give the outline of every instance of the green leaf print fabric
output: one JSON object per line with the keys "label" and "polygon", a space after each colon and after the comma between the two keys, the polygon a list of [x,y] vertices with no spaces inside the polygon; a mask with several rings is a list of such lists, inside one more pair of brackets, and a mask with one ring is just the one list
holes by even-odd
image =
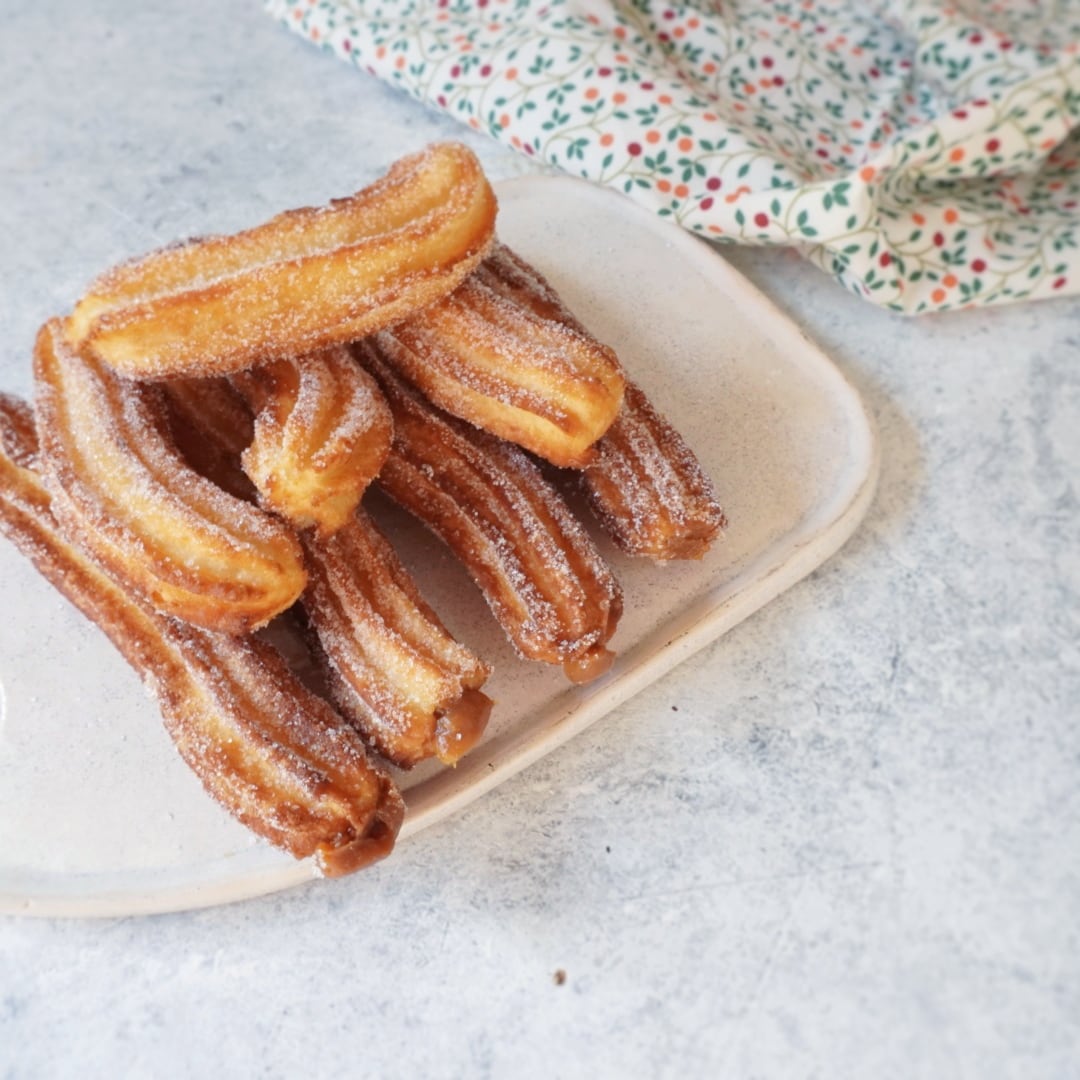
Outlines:
{"label": "green leaf print fabric", "polygon": [[1080,0],[724,0],[658,3],[632,0],[268,0],[267,10],[303,37],[530,157],[616,189],[689,230],[722,242],[791,245],[860,296],[907,314],[1080,291]]}

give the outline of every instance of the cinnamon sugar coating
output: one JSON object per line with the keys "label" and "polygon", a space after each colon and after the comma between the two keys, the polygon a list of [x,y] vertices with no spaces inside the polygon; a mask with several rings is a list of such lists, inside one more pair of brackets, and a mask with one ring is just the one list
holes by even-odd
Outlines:
{"label": "cinnamon sugar coating", "polygon": [[701,558],[726,526],[724,513],[716,498],[713,484],[680,433],[654,408],[640,387],[628,381],[619,417],[597,445],[595,459],[581,474],[581,482],[592,510],[617,545],[628,554],[646,556],[658,561]]}
{"label": "cinnamon sugar coating", "polygon": [[406,769],[431,756],[452,765],[476,744],[483,732],[493,703],[480,690],[491,669],[447,632],[388,542],[362,510],[333,537],[305,536],[309,583],[302,600],[309,628],[335,706],[351,720],[383,757]]}
{"label": "cinnamon sugar coating", "polygon": [[446,543],[469,571],[513,645],[524,658],[562,665],[571,680],[585,682],[607,671],[614,657],[606,646],[615,629],[622,609],[621,589],[586,533],[555,490],[521,449],[441,412],[396,374],[371,341],[356,346],[356,354],[378,380],[394,414],[394,444],[377,484]]}
{"label": "cinnamon sugar coating", "polygon": [[156,386],[121,379],[91,357],[77,355],[63,340],[59,322],[55,319],[40,330],[35,349],[35,404],[43,467],[54,493],[53,511],[67,534],[102,564],[110,574],[156,609],[210,630],[241,634],[264,624],[298,599],[306,580],[300,543],[287,526],[203,478],[186,463],[172,441],[162,394]]}
{"label": "cinnamon sugar coating", "polygon": [[242,453],[243,467],[258,491],[262,506],[283,516],[300,530],[312,527],[325,536],[333,533],[349,521],[361,500],[362,494],[380,470],[391,445],[392,420],[389,408],[373,378],[357,365],[346,347],[335,347],[309,356],[279,361],[235,375],[233,380],[255,414],[252,440]]}
{"label": "cinnamon sugar coating", "polygon": [[[495,199],[471,151],[448,143],[400,161],[375,185],[327,207],[290,211],[238,236],[189,241],[118,267],[97,280],[69,318],[43,327],[35,351],[37,430],[26,406],[0,396],[0,527],[108,634],[158,697],[172,740],[211,794],[251,829],[299,857],[315,856],[326,873],[345,873],[390,851],[404,811],[400,794],[364,754],[366,745],[405,769],[432,757],[451,765],[482,738],[492,704],[481,689],[491,669],[448,633],[387,541],[357,505],[372,479],[449,546],[476,581],[519,656],[560,666],[571,680],[584,683],[608,670],[623,597],[613,573],[529,452],[575,473],[599,519],[624,551],[661,560],[701,557],[725,525],[712,485],[683,439],[624,375],[615,354],[589,334],[537,271],[494,240]],[[306,631],[333,705],[303,688],[270,645],[243,636],[300,598]]]}
{"label": "cinnamon sugar coating", "polygon": [[593,459],[592,447],[616,418],[622,398],[624,378],[617,356],[582,327],[541,274],[503,245],[497,243],[491,255],[450,295],[379,335],[379,347],[387,361],[442,409],[485,430],[516,443],[558,466],[581,467]]}
{"label": "cinnamon sugar coating", "polygon": [[403,817],[404,803],[389,777],[370,763],[360,738],[325,701],[310,692],[294,677],[276,651],[263,641],[211,633],[167,619],[133,597],[67,540],[52,513],[50,495],[36,470],[37,450],[31,409],[15,399],[0,394],[0,527],[45,577],[104,631],[158,700],[168,734],[209,793],[249,829],[298,858],[314,857],[323,873],[334,876],[351,872],[390,853]]}
{"label": "cinnamon sugar coating", "polygon": [[76,306],[66,328],[70,342],[121,373],[134,378],[227,374],[273,359],[293,357],[360,338],[406,316],[452,291],[486,254],[492,240],[497,202],[474,154],[461,144],[445,143],[397,161],[382,179],[352,196],[318,207],[288,211],[255,228],[235,235],[190,240],[118,266],[95,281]]}

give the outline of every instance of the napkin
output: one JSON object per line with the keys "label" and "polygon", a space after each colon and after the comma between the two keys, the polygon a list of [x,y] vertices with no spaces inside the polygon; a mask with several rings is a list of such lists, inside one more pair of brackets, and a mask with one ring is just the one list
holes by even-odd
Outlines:
{"label": "napkin", "polygon": [[662,216],[713,241],[792,245],[853,292],[887,308],[909,314],[1078,292],[1080,283],[1080,0],[704,0],[654,3],[640,0],[268,0],[266,9],[298,34],[525,155],[625,193]]}

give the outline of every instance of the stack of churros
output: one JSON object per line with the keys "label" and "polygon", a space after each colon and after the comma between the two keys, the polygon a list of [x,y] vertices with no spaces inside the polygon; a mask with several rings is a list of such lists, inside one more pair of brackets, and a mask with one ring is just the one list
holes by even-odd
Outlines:
{"label": "stack of churros", "polygon": [[[458,144],[440,144],[397,162],[380,182],[326,207],[291,211],[245,233],[186,242],[126,263],[97,279],[70,313],[43,326],[34,351],[34,406],[0,395],[0,529],[112,640],[159,700],[167,731],[208,792],[239,820],[273,844],[333,875],[350,872],[391,851],[405,808],[388,766],[407,769],[430,758],[451,766],[481,740],[494,703],[482,690],[492,667],[450,634],[361,502],[374,485],[414,516],[462,562],[521,658],[558,666],[573,683],[595,680],[610,668],[623,597],[616,578],[557,487],[564,480],[582,487],[598,523],[624,552],[660,561],[701,557],[725,524],[711,484],[687,445],[624,373],[617,357],[578,322],[539,273],[495,239],[496,200],[473,154]],[[297,627],[323,680],[321,694],[305,686],[257,631],[279,617]]]}

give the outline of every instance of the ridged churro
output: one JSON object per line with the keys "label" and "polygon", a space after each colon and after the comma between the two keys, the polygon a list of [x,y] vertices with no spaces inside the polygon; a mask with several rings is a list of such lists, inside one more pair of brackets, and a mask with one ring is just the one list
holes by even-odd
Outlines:
{"label": "ridged churro", "polygon": [[379,334],[379,347],[387,360],[436,404],[448,412],[523,447],[558,466],[581,467],[592,460],[592,446],[610,426],[619,411],[625,379],[615,353],[582,328],[541,274],[499,243],[489,257],[452,294]]}
{"label": "ridged churro", "polygon": [[313,528],[327,536],[350,520],[365,490],[381,468],[391,445],[392,425],[391,413],[374,379],[358,365],[346,347],[334,347],[309,356],[275,362],[235,375],[234,382],[255,414],[253,439],[242,455],[243,469],[257,488],[262,506],[283,516],[299,529]]}
{"label": "ridged churro", "polygon": [[30,558],[40,572],[106,633],[158,700],[167,730],[180,753],[208,791],[227,811],[259,835],[298,858],[314,856],[321,871],[332,876],[348,873],[390,853],[403,816],[403,801],[389,777],[370,764],[359,736],[328,704],[305,688],[290,672],[274,649],[262,641],[210,633],[164,618],[130,596],[88,558],[68,542],[51,512],[49,494],[34,467],[37,449],[31,410],[21,402],[0,394],[0,529]]}
{"label": "ridged churro", "polygon": [[484,731],[492,703],[480,690],[491,669],[450,635],[422,596],[394,550],[362,510],[333,537],[305,536],[309,583],[302,602],[333,702],[384,758],[406,769],[433,755],[447,765],[456,762],[474,745]]}
{"label": "ridged churro", "polygon": [[156,386],[120,379],[92,358],[75,354],[63,340],[59,322],[55,319],[40,330],[35,349],[36,414],[44,468],[54,489],[53,511],[64,529],[117,579],[156,609],[211,630],[241,634],[264,624],[299,598],[306,580],[300,543],[287,526],[200,476],[183,460],[170,435],[164,402]]}
{"label": "ridged churro", "polygon": [[486,254],[493,236],[496,200],[475,156],[461,144],[445,143],[398,161],[378,183],[324,207],[292,209],[245,233],[187,241],[122,264],[94,281],[65,326],[69,341],[126,376],[140,378],[226,374],[269,360],[294,357],[358,339],[402,318],[453,290]]}
{"label": "ridged churro", "polygon": [[658,561],[701,558],[726,526],[725,517],[710,480],[681,434],[656,411],[639,386],[628,381],[619,417],[597,445],[595,460],[580,473],[582,485],[592,510],[617,545],[628,554],[646,556]]}

